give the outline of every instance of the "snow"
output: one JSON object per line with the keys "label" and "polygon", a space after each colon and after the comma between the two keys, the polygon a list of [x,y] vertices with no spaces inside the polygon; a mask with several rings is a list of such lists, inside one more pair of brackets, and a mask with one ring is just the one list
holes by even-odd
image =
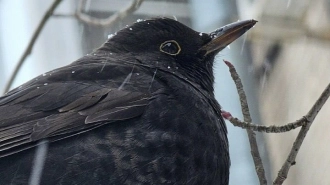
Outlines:
{"label": "snow", "polygon": [[112,38],[115,34],[109,34],[108,37],[108,39]]}
{"label": "snow", "polygon": [[127,82],[129,82],[130,79],[132,75],[132,73],[129,73],[125,79],[124,79],[123,83],[119,86],[118,90],[121,90]]}

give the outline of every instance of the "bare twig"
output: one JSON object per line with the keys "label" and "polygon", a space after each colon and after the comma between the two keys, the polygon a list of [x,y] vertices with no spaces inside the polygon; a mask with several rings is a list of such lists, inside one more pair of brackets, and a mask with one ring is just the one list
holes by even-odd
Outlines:
{"label": "bare twig", "polygon": [[287,125],[279,126],[274,125],[268,126],[258,125],[248,122],[242,121],[237,118],[233,117],[229,117],[231,118],[225,118],[233,124],[233,125],[244,129],[248,129],[259,132],[274,133],[280,133],[287,132],[300,127],[304,125],[306,125],[307,121],[306,117],[302,117],[302,118],[294,122],[286,124]]}
{"label": "bare twig", "polygon": [[57,13],[53,13],[52,17],[55,18],[75,18],[75,14],[67,14]]}
{"label": "bare twig", "polygon": [[243,112],[244,118],[244,122],[232,117],[228,112],[223,111],[223,116],[227,119],[231,121],[235,126],[239,126],[243,128],[247,128],[250,133],[248,132],[251,147],[251,151],[254,161],[256,170],[259,178],[260,184],[265,184],[267,183],[264,175],[264,171],[263,167],[256,143],[254,133],[252,130],[258,131],[273,132],[279,132],[288,131],[296,128],[302,126],[300,131],[287,158],[273,183],[275,185],[282,185],[287,177],[290,167],[295,164],[295,160],[304,139],[312,123],[320,110],[330,96],[330,83],[326,88],[310,110],[307,114],[300,119],[292,123],[282,126],[274,126],[266,127],[252,124],[248,109],[245,95],[241,81],[233,65],[229,61],[224,61],[229,68],[233,79],[236,85],[239,94]]}
{"label": "bare twig", "polygon": [[[267,185],[267,181],[266,179],[265,172],[258,148],[255,134],[252,130],[248,129],[247,128],[247,132],[251,149],[251,152],[253,160],[255,165],[255,169],[259,179],[260,185]],[[243,86],[234,66],[229,62],[228,61],[224,61],[229,68],[232,77],[235,83],[240,99],[242,111],[245,123],[246,122],[251,122],[251,117],[250,115],[246,97],[245,93],[243,89]]]}
{"label": "bare twig", "polygon": [[28,45],[19,61],[16,66],[5,88],[4,92],[7,92],[10,88],[18,73],[22,65],[27,57],[31,54],[32,50],[33,47],[39,35],[47,21],[52,15],[57,6],[59,5],[62,0],[54,0],[54,1],[45,14],[42,19],[32,37]]}
{"label": "bare twig", "polygon": [[319,98],[310,110],[305,117],[307,122],[306,125],[303,125],[297,137],[289,154],[287,158],[279,172],[278,175],[273,183],[275,185],[281,185],[287,177],[287,175],[291,166],[295,164],[295,160],[303,141],[311,125],[318,113],[329,97],[330,95],[330,84],[328,84],[328,85]]}
{"label": "bare twig", "polygon": [[92,17],[84,13],[83,12],[83,1],[81,0],[79,4],[75,15],[77,18],[79,20],[88,24],[99,26],[109,26],[114,23],[120,20],[121,20],[138,9],[141,5],[143,1],[144,0],[132,0],[131,4],[107,18],[103,19],[97,18]]}

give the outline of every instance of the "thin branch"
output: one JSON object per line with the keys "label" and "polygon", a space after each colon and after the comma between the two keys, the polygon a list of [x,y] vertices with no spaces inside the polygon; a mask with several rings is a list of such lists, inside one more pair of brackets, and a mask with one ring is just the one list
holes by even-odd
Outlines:
{"label": "thin branch", "polygon": [[[330,95],[330,83],[326,88],[310,110],[305,116],[295,122],[282,126],[275,126],[265,127],[257,125],[251,124],[251,119],[249,116],[248,107],[243,107],[244,104],[246,104],[246,100],[241,81],[233,65],[229,61],[224,61],[229,68],[233,79],[236,85],[239,94],[242,107],[243,115],[249,117],[244,117],[244,122],[232,117],[230,113],[223,111],[222,114],[224,118],[229,119],[232,123],[248,129],[252,129],[258,131],[263,130],[261,131],[277,132],[288,131],[297,127],[302,126],[302,127],[299,133],[287,158],[272,185],[282,185],[285,180],[286,180],[290,167],[295,164],[295,160],[303,141],[306,136],[309,129],[318,113],[329,97]],[[256,170],[259,178],[260,184],[266,183],[266,181],[262,181],[263,177],[258,174],[262,173],[258,171],[260,166],[256,166],[261,164],[261,168],[263,163],[257,164],[258,161],[255,161]],[[256,146],[254,143],[251,143],[250,134],[249,136],[252,153],[253,159],[255,160],[255,152],[253,151]]]}
{"label": "thin branch", "polygon": [[107,18],[103,19],[97,18],[92,17],[84,13],[83,12],[83,1],[81,0],[79,4],[76,12],[75,15],[77,18],[79,20],[88,24],[99,26],[109,26],[118,21],[121,20],[130,14],[136,11],[141,5],[143,1],[144,0],[132,0],[131,4]]}
{"label": "thin branch", "polygon": [[279,172],[278,175],[273,183],[275,185],[281,185],[287,177],[290,167],[295,164],[295,160],[303,141],[309,129],[318,113],[329,97],[330,95],[330,84],[328,84],[328,85],[310,110],[305,117],[307,122],[306,125],[303,125],[297,137],[289,154],[287,158]]}
{"label": "thin branch", "polygon": [[[250,122],[248,122],[242,121],[237,118],[233,117],[231,115],[229,116],[222,116],[226,119],[232,123],[233,125],[244,129],[248,129],[259,132],[274,133],[280,133],[287,132],[300,127],[307,124],[307,119],[306,117],[302,117],[302,118],[294,122],[281,126],[272,125],[270,126],[266,126],[254,124]],[[231,114],[227,112],[226,113],[222,113],[222,115],[225,114]]]}
{"label": "thin branch", "polygon": [[65,14],[59,13],[55,13],[51,16],[54,18],[75,18],[75,14]]}
{"label": "thin branch", "polygon": [[32,50],[33,47],[40,33],[48,20],[52,15],[57,6],[59,5],[62,0],[54,0],[54,1],[47,11],[46,12],[38,26],[31,39],[28,45],[19,61],[16,66],[5,88],[4,92],[7,92],[10,88],[18,73],[22,65],[27,57],[31,54]]}
{"label": "thin branch", "polygon": [[[267,181],[266,179],[265,172],[258,148],[255,134],[252,130],[248,129],[247,128],[247,132],[251,149],[251,154],[255,165],[255,169],[259,179],[260,185],[267,185]],[[242,83],[234,67],[230,62],[226,61],[224,61],[229,68],[229,70],[234,81],[240,98],[241,106],[244,119],[245,122],[251,122],[251,117],[250,115],[246,97],[245,92],[244,92]]]}

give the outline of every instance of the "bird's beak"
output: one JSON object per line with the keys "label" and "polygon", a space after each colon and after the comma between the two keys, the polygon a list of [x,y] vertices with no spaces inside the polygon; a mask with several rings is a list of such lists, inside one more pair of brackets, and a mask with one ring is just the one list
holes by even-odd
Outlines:
{"label": "bird's beak", "polygon": [[203,55],[207,55],[211,53],[218,52],[225,48],[228,45],[238,38],[255,25],[257,21],[253,20],[246,20],[244,21],[240,21],[233,23],[227,25],[217,29],[209,34],[212,39],[212,40],[200,48],[200,51],[204,51],[206,53]]}

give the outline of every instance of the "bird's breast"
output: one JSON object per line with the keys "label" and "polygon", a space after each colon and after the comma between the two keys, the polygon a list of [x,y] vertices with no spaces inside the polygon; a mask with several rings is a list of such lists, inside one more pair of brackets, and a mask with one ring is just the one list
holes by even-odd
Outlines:
{"label": "bird's breast", "polygon": [[[183,183],[189,182],[193,184],[212,184],[217,181],[219,182],[228,180],[229,161],[227,137],[226,132],[221,125],[223,124],[212,107],[205,98],[198,94],[177,91],[174,93],[159,93],[150,103],[141,120],[140,133],[136,133],[136,136],[143,136],[140,139],[141,143],[136,146],[144,146],[140,149],[146,155],[145,158],[154,159],[148,162],[146,160],[146,165],[151,167],[158,172],[160,177],[175,182],[179,181]],[[137,138],[132,139],[136,142]]]}

